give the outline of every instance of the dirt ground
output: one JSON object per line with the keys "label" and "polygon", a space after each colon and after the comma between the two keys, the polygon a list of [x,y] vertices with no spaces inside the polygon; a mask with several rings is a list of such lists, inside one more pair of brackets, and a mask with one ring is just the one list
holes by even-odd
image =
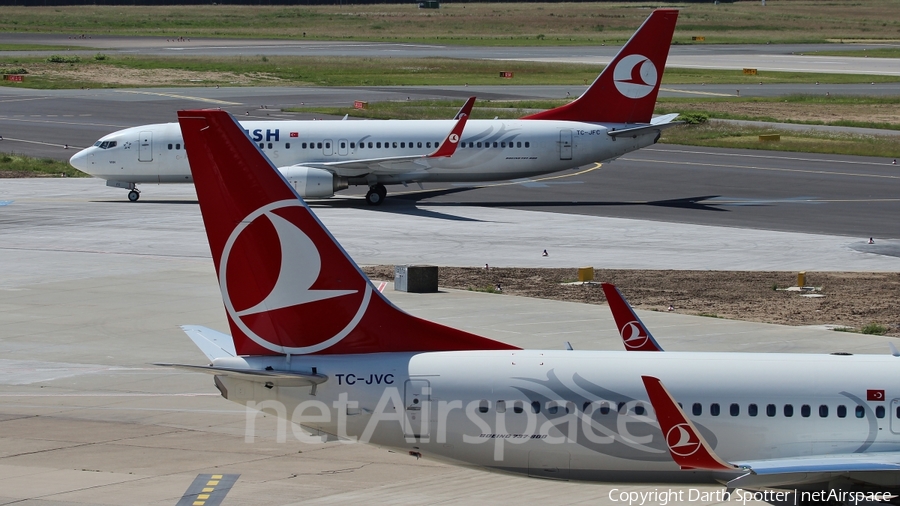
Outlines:
{"label": "dirt ground", "polygon": [[[896,300],[900,289],[900,273],[806,273],[806,285],[818,289],[800,292],[781,290],[797,284],[797,272],[752,272],[645,270],[595,270],[594,278],[597,284],[566,284],[577,280],[577,269],[473,268],[440,267],[438,283],[441,287],[492,292],[499,283],[503,294],[596,304],[606,303],[599,281],[614,283],[636,309],[667,311],[670,304],[678,313],[789,325],[833,325],[857,330],[874,323],[887,327],[887,335],[900,336],[900,303]],[[393,280],[394,266],[370,266],[362,269],[373,279]],[[823,297],[806,297],[801,294],[821,295]]]}

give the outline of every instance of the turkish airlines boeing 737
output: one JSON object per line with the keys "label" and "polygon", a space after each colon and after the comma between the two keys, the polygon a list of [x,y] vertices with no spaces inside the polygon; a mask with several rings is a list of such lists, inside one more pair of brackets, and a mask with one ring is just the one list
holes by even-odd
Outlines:
{"label": "turkish airlines boeing 737", "polygon": [[181,111],[179,117],[231,335],[200,327],[185,327],[185,331],[209,358],[209,366],[175,365],[180,368],[212,374],[223,398],[272,412],[311,431],[383,446],[414,456],[526,476],[572,480],[617,482],[720,483],[746,490],[789,488],[808,495],[824,489],[878,496],[900,490],[900,358],[890,355],[860,355],[527,350],[413,317],[392,305],[372,284],[233,117],[223,111]]}
{"label": "turkish airlines boeing 737", "polygon": [[[525,178],[609,160],[657,142],[664,127],[671,126],[677,114],[651,118],[679,11],[662,9],[654,11],[584,94],[571,103],[516,120],[471,120],[460,135],[447,135],[456,124],[455,120],[351,121],[242,121],[242,127],[303,198],[329,197],[351,185],[368,185],[367,203],[381,205],[386,195],[385,184],[436,182],[476,182]],[[109,186],[128,189],[130,201],[139,200],[138,184],[193,183],[183,138],[177,123],[138,126],[112,133],[71,157],[71,166],[106,181]],[[447,142],[458,148],[453,156],[433,156],[438,147],[448,150]]]}

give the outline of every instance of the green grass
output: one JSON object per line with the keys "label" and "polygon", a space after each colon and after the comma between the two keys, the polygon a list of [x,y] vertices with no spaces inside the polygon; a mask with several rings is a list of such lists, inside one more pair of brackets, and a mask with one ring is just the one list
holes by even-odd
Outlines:
{"label": "green grass", "polygon": [[0,153],[0,173],[12,173],[17,177],[37,176],[50,177],[90,177],[90,176],[70,166],[67,162],[44,158],[37,158],[15,154],[4,154]]}
{"label": "green grass", "polygon": [[[836,111],[840,108],[845,111],[866,106],[876,106],[885,111],[900,110],[900,95],[894,96],[831,96],[800,94],[777,97],[731,98],[684,99],[680,98],[660,98],[654,111],[658,114],[677,112],[687,115],[697,114],[719,119],[745,120],[816,125],[823,125],[896,130],[900,130],[900,116],[897,122],[864,121],[849,119],[836,119],[831,121],[800,119],[806,111],[816,110],[821,111],[826,110]],[[722,104],[732,105],[734,109],[747,108],[752,109],[755,104],[777,105],[778,115],[751,114],[722,111]]]}
{"label": "green grass", "polygon": [[[769,128],[743,127],[719,124],[706,124],[675,127],[664,131],[660,142],[685,145],[715,147],[832,154],[894,158],[900,157],[900,145],[895,137],[868,136],[842,133],[830,133],[809,131],[799,132]],[[782,139],[777,142],[760,142],[758,136],[763,134],[779,134]]]}
{"label": "green grass", "polygon": [[472,291],[485,293],[500,294],[503,292],[497,289],[495,285],[483,285],[485,286],[473,287],[469,287],[467,291]]}
{"label": "green grass", "polygon": [[852,327],[836,327],[832,330],[839,332],[848,332],[875,335],[883,335],[888,332],[889,328],[886,326],[875,323],[870,323],[859,329],[856,329]]}
{"label": "green grass", "polygon": [[[0,82],[4,85],[42,89],[69,89],[85,87],[171,86],[248,85],[348,86],[509,85],[567,85],[586,86],[593,81],[602,68],[596,65],[451,59],[447,58],[368,58],[354,57],[340,58],[268,56],[264,54],[230,57],[152,57],[97,54],[79,59],[64,55],[54,55],[48,58],[30,57],[12,57],[0,60],[0,68],[26,68],[30,75],[23,83]],[[732,84],[737,87],[756,85],[761,81],[768,83],[859,83],[900,81],[899,77],[831,74],[769,73],[759,76],[746,76],[740,71],[716,70],[670,69],[664,75],[662,86],[680,84]],[[152,74],[141,80],[139,84],[127,85],[116,79],[118,69],[158,72],[156,83]],[[202,84],[186,78],[176,82],[165,80],[171,70],[202,74]],[[499,77],[500,71],[512,71],[516,77],[509,79]],[[78,78],[62,70],[80,72]]]}
{"label": "green grass", "polygon": [[4,44],[0,43],[0,51],[59,51],[82,50],[92,50],[89,48],[78,46],[54,45],[26,44]]}
{"label": "green grass", "polygon": [[864,334],[877,335],[884,335],[888,331],[888,327],[875,323],[871,323],[866,325],[861,329],[860,328],[860,333]]}
{"label": "green grass", "polygon": [[[45,7],[3,7],[0,28],[4,32],[36,32],[75,35],[145,35],[167,37],[245,37],[290,39],[401,41],[448,44],[487,45],[521,45],[616,44],[626,40],[659,2],[586,2],[549,4],[444,3],[439,10],[418,9],[414,2],[399,4],[298,6],[234,5],[161,6],[93,5]],[[845,40],[883,40],[899,38],[900,22],[896,14],[896,0],[869,0],[863,3],[806,0],[772,1],[764,8],[755,0],[714,5],[710,2],[666,3],[665,7],[677,7],[681,12],[675,34],[675,43],[690,44],[694,36],[706,37],[706,43],[823,42]]]}

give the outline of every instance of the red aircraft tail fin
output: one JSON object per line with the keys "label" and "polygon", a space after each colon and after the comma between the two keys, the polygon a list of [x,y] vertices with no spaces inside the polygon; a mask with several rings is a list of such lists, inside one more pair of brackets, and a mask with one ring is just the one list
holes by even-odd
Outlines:
{"label": "red aircraft tail fin", "polygon": [[233,117],[221,110],[179,111],[179,119],[236,352],[240,355],[306,354],[333,354],[501,349],[517,349],[512,346],[414,317],[393,306],[372,284],[276,169],[251,141]]}
{"label": "red aircraft tail fin", "polygon": [[613,285],[608,283],[601,284],[624,345],[628,351],[664,351],[653,337],[647,328],[639,318],[617,288]]}
{"label": "red aircraft tail fin", "polygon": [[645,21],[583,95],[574,101],[559,107],[524,117],[523,119],[533,119],[612,123],[650,123],[665,66],[679,10],[671,9],[656,9]]}

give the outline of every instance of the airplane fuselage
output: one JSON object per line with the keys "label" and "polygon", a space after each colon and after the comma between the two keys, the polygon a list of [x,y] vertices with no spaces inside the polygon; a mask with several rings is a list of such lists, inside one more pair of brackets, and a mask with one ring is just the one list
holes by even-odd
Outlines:
{"label": "airplane fuselage", "polygon": [[[617,126],[565,121],[501,120],[469,120],[465,128],[458,149],[452,157],[405,165],[374,176],[369,170],[336,167],[330,170],[350,184],[386,184],[410,182],[477,182],[531,177],[612,159],[655,142],[659,132],[652,131],[633,136],[613,138],[606,133]],[[284,172],[287,167],[379,158],[425,155],[434,151],[452,127],[455,121],[415,120],[393,121],[371,120],[367,121],[245,121],[240,124],[274,165]],[[71,164],[98,178],[127,183],[188,183],[192,181],[181,132],[177,122],[125,129],[108,135],[74,157]]]}
{"label": "airplane fuselage", "polygon": [[519,350],[293,357],[289,366],[283,357],[258,357],[217,360],[215,366],[287,369],[328,375],[312,396],[309,387],[276,387],[220,376],[217,382],[228,400],[272,411],[311,430],[459,464],[537,477],[590,481],[641,482],[714,482],[717,474],[707,471],[680,471],[672,460],[640,378],[652,374],[662,379],[720,457],[735,461],[837,454],[900,451],[900,358],[887,355],[833,355],[698,353],[653,353]]}

